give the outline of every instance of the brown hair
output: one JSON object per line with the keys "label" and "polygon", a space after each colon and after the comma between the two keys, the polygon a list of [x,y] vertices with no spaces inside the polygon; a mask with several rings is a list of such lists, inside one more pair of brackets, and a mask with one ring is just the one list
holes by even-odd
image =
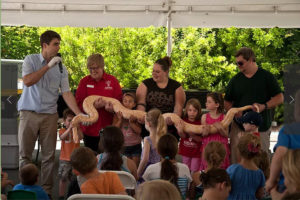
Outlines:
{"label": "brown hair", "polygon": [[246,159],[252,159],[257,156],[259,155],[261,149],[261,145],[259,137],[255,135],[251,134],[244,134],[239,140],[238,145],[239,146],[237,146],[241,156]]}
{"label": "brown hair", "polygon": [[158,59],[155,63],[155,64],[159,64],[161,67],[163,71],[167,72],[170,68],[172,65],[172,61],[170,57],[166,56],[164,58]]}
{"label": "brown hair", "polygon": [[289,150],[283,158],[282,164],[282,168],[285,178],[289,179],[291,183],[293,183],[294,187],[295,185],[298,192],[300,189],[300,167],[299,169],[300,163],[300,149],[296,149],[294,150]]}
{"label": "brown hair", "polygon": [[215,102],[215,103],[219,104],[218,110],[217,108],[218,113],[223,113],[224,111],[224,101],[223,97],[221,93],[211,92],[213,93],[209,93],[208,92],[207,97],[211,97]]}
{"label": "brown hair", "polygon": [[20,180],[23,185],[35,185],[38,179],[39,171],[35,164],[29,163],[31,164],[27,164],[22,167],[21,167],[19,175]]}
{"label": "brown hair", "polygon": [[133,98],[133,99],[136,104],[136,94],[133,92],[127,92],[125,93],[124,93],[122,98],[126,97],[124,96],[129,96]]}
{"label": "brown hair", "polygon": [[188,118],[188,116],[187,111],[189,106],[192,105],[197,111],[198,109],[198,113],[195,120],[200,120],[201,118],[202,109],[201,111],[201,105],[198,99],[194,98],[192,98],[188,100],[185,107],[184,116],[182,117],[187,118]]}
{"label": "brown hair", "polygon": [[88,57],[87,62],[87,67],[91,66],[91,65],[95,64],[100,68],[104,68],[104,64],[105,65],[103,56],[99,53],[95,53],[97,54],[93,54]]}
{"label": "brown hair", "polygon": [[180,200],[182,199],[180,194],[176,187],[168,181],[164,180],[151,180],[153,181],[149,181],[145,182],[138,187],[137,192],[137,200]]}
{"label": "brown hair", "polygon": [[243,47],[237,51],[235,55],[235,57],[243,56],[244,59],[248,61],[251,59],[253,62],[257,62],[256,61],[255,55],[252,49],[251,48]]}
{"label": "brown hair", "polygon": [[222,169],[218,169],[214,168],[205,173],[205,172],[204,172],[200,174],[200,181],[201,181],[204,188],[204,189],[213,188],[215,187],[217,183],[221,183],[225,182],[226,184],[226,186],[230,186],[231,184],[230,178],[226,171],[227,170]]}
{"label": "brown hair", "polygon": [[258,168],[262,170],[264,174],[266,181],[269,177],[270,173],[270,163],[269,159],[268,154],[267,152],[261,149],[260,153],[256,158],[255,156],[254,161]]}
{"label": "brown hair", "polygon": [[120,171],[122,166],[123,162],[121,155],[121,151],[123,147],[124,143],[124,137],[122,132],[120,128],[113,126],[106,126],[103,130],[102,134],[100,136],[100,140],[99,144],[101,144],[105,153],[107,153],[107,156],[101,165],[101,170],[116,170]]}
{"label": "brown hair", "polygon": [[224,160],[226,155],[226,151],[224,146],[222,143],[215,141],[211,141],[213,142],[208,143],[205,148],[204,151],[204,158],[207,163],[209,167],[214,168],[219,168],[222,163]]}
{"label": "brown hair", "polygon": [[66,120],[68,116],[70,116],[74,117],[75,115],[75,113],[71,110],[68,108],[64,110],[63,113],[63,120]]}
{"label": "brown hair", "polygon": [[178,170],[177,166],[170,160],[174,160],[178,150],[178,141],[173,135],[167,134],[162,136],[161,137],[158,142],[157,148],[158,152],[160,155],[164,160],[162,161],[161,166],[160,178],[166,180],[170,181],[173,184],[179,189],[177,182],[178,180]]}
{"label": "brown hair", "polygon": [[86,147],[81,147],[77,148],[72,152],[70,161],[72,165],[72,167],[76,170],[81,174],[84,175],[88,173],[93,171],[96,167],[97,163],[97,161],[96,157],[94,153],[90,148]]}
{"label": "brown hair", "polygon": [[43,44],[45,43],[49,45],[51,41],[55,38],[57,38],[60,42],[61,38],[60,36],[57,32],[50,30],[45,31],[42,35],[41,33],[40,40],[40,44],[43,49]]}
{"label": "brown hair", "polygon": [[167,132],[167,127],[164,119],[160,110],[156,108],[154,108],[147,112],[146,117],[147,122],[149,122],[155,129],[156,127],[156,140],[154,145],[157,146],[156,144],[157,144],[161,136],[166,134]]}

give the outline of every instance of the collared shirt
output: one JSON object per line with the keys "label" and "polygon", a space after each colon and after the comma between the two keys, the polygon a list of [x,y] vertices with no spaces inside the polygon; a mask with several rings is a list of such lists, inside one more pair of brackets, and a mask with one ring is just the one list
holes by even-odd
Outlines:
{"label": "collared shirt", "polygon": [[[104,72],[101,80],[96,81],[89,75],[83,78],[80,82],[76,91],[76,100],[79,107],[83,112],[83,102],[85,98],[91,95],[97,95],[114,98],[121,101],[122,97],[122,91],[120,85],[118,81],[115,77]],[[99,136],[99,130],[107,126],[112,124],[113,114],[108,112],[103,108],[98,109],[99,117],[97,122],[89,126],[81,126],[82,131],[85,135],[92,136]]]}
{"label": "collared shirt", "polygon": [[[58,64],[47,71],[38,82],[28,88],[25,84],[23,87],[23,91],[21,97],[18,102],[18,111],[25,110],[34,111],[38,113],[47,113],[52,114],[57,112],[57,102],[59,95],[59,88],[62,93],[70,91],[67,69],[63,65],[63,73],[60,72],[59,66]],[[22,76],[30,74],[39,70],[48,63],[46,61],[41,54],[33,54],[25,57],[24,62],[22,68]]]}

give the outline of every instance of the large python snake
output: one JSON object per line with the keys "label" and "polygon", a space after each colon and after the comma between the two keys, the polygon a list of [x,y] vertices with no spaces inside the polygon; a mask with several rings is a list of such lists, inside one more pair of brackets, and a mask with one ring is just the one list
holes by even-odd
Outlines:
{"label": "large python snake", "polygon": [[[83,103],[83,108],[87,115],[88,116],[79,115],[75,116],[72,121],[73,138],[76,143],[79,143],[79,139],[78,137],[77,130],[79,127],[80,123],[87,123],[92,124],[96,122],[99,118],[97,109],[94,107],[94,103],[97,99],[102,98],[106,103],[109,102],[112,104],[115,113],[122,112],[124,118],[129,119],[131,115],[135,116],[138,120],[143,121],[145,117],[146,112],[138,110],[131,110],[124,107],[118,100],[113,98],[96,95],[92,95],[87,97],[86,97]],[[228,127],[232,121],[234,117],[238,112],[247,110],[252,108],[252,105],[248,105],[243,107],[237,108],[231,108],[227,113],[221,123],[224,128]],[[202,134],[204,130],[204,125],[196,125],[185,122],[183,122],[183,131],[189,133]],[[179,123],[181,119],[177,114],[170,113],[163,114],[164,119],[170,117],[172,121],[175,125]],[[216,133],[217,129],[213,125],[209,125],[209,133]]]}

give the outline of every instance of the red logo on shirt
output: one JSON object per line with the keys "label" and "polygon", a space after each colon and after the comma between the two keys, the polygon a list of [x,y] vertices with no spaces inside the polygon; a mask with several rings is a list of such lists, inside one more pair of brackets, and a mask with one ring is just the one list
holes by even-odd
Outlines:
{"label": "red logo on shirt", "polygon": [[104,89],[107,90],[112,90],[113,89],[110,84],[111,84],[111,81],[109,80],[105,82],[106,85]]}

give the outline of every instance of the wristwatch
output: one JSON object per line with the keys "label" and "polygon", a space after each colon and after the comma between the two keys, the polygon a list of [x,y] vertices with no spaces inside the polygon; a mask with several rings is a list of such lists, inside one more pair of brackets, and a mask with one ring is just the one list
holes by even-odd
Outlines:
{"label": "wristwatch", "polygon": [[266,109],[267,111],[268,107],[267,103],[264,103],[265,107],[265,111]]}

